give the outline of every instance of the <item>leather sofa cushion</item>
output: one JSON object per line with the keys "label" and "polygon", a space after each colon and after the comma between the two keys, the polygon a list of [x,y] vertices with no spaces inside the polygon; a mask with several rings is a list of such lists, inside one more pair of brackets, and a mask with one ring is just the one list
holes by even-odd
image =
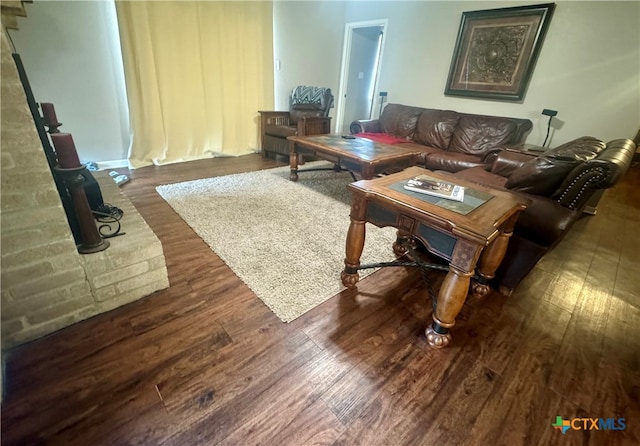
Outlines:
{"label": "leather sofa cushion", "polygon": [[446,111],[429,109],[425,109],[420,115],[417,121],[415,133],[413,137],[414,141],[418,143],[446,150],[449,146],[455,129],[459,119],[459,115],[452,111]]}
{"label": "leather sofa cushion", "polygon": [[587,161],[594,158],[595,156],[606,148],[606,144],[602,141],[596,138],[588,136],[584,136],[568,142],[545,152],[544,156],[555,159],[573,161]]}
{"label": "leather sofa cushion", "polygon": [[564,232],[577,220],[579,213],[563,206],[556,202],[540,196],[527,194],[522,194],[531,201],[529,205],[519,216],[514,232],[518,235],[526,239],[531,240],[540,245],[550,247],[563,237]]}
{"label": "leather sofa cushion", "polygon": [[432,170],[443,170],[451,172],[455,172],[480,166],[484,167],[484,164],[479,157],[472,155],[438,150],[440,151],[427,154],[424,158],[424,162],[425,168]]}
{"label": "leather sofa cushion", "polygon": [[416,152],[419,154],[416,164],[424,165],[426,157],[429,153],[437,153],[439,154],[444,152],[441,149],[420,144],[415,143],[411,141],[407,143],[403,143],[401,147],[404,149],[411,150]]}
{"label": "leather sofa cushion", "polygon": [[556,160],[545,157],[538,157],[527,162],[521,167],[514,170],[505,185],[505,188],[525,192],[536,195],[540,195],[548,197],[556,190],[558,186],[571,170],[575,167],[577,163],[565,160]]}
{"label": "leather sofa cushion", "polygon": [[582,137],[564,144],[548,151],[541,155],[528,161],[513,171],[505,185],[506,188],[541,196],[550,197],[569,173],[579,164],[596,157],[606,146],[603,141],[590,137]]}
{"label": "leather sofa cushion", "polygon": [[507,150],[503,150],[498,153],[491,166],[490,171],[498,175],[508,178],[515,169],[523,166],[526,162],[530,160],[535,156],[523,153],[514,152]]}
{"label": "leather sofa cushion", "polygon": [[415,130],[417,121],[423,109],[418,107],[407,106],[398,104],[388,104],[384,109],[379,119],[381,130],[399,138],[408,138],[412,136]]}
{"label": "leather sofa cushion", "polygon": [[491,150],[509,143],[517,131],[517,126],[515,123],[505,119],[472,115],[468,116],[461,116],[459,120],[448,150],[463,153],[472,154],[480,156]]}

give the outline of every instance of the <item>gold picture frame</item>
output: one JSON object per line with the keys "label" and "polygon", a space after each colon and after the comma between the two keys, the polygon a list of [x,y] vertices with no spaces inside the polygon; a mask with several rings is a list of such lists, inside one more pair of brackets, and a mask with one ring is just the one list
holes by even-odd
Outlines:
{"label": "gold picture frame", "polygon": [[516,101],[522,101],[526,91],[555,7],[554,3],[543,4],[478,11],[463,12],[445,91],[445,95]]}

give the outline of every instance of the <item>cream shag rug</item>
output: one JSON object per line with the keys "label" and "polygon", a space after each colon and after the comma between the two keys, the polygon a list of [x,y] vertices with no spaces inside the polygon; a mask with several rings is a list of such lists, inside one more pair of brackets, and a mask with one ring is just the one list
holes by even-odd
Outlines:
{"label": "cream shag rug", "polygon": [[[325,166],[323,161],[303,164],[297,184],[288,180],[289,168],[285,167],[159,186],[157,191],[185,221],[263,302],[284,322],[290,322],[343,290],[340,275],[344,265],[346,235],[350,222],[350,195],[346,186],[352,180],[349,174],[328,171],[302,172],[305,168]],[[395,229],[389,228],[380,229],[367,223],[365,247],[361,260],[362,264],[393,260],[392,244],[395,239]],[[361,278],[374,271],[363,269],[360,273]]]}

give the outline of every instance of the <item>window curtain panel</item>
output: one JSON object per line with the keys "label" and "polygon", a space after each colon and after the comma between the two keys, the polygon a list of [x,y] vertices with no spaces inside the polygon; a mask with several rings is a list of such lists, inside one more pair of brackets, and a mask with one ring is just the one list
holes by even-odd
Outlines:
{"label": "window curtain panel", "polygon": [[273,34],[272,1],[115,1],[121,41],[132,132],[129,160],[132,168],[153,164],[158,165],[219,156],[235,156],[256,152],[259,122],[257,110],[273,108]]}

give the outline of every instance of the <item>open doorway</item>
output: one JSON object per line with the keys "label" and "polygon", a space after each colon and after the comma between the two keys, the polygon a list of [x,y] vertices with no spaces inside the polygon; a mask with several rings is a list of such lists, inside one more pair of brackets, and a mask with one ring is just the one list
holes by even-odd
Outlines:
{"label": "open doorway", "polygon": [[349,126],[352,121],[358,119],[372,119],[377,112],[376,107],[376,101],[380,70],[387,23],[386,19],[370,21],[346,23],[341,72],[336,115],[336,125],[335,132],[340,133],[349,133]]}

